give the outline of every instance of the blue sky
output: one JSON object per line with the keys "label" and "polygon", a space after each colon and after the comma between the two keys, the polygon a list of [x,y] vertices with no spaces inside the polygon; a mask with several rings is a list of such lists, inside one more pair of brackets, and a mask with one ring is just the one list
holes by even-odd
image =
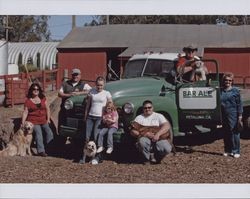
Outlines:
{"label": "blue sky", "polygon": [[[54,40],[61,40],[71,31],[72,25],[72,16],[70,15],[52,15],[48,21],[49,29],[51,33],[51,38]],[[87,22],[89,22],[92,20],[92,16],[88,15],[77,15],[76,18],[76,26],[81,27]]]}

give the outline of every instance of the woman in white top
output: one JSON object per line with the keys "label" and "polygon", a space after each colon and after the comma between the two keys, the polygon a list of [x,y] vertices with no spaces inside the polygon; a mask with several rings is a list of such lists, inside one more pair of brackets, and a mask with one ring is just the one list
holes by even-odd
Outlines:
{"label": "woman in white top", "polygon": [[105,80],[104,78],[100,76],[96,80],[96,87],[91,89],[88,95],[88,103],[87,110],[89,110],[87,114],[86,125],[86,135],[85,139],[86,141],[90,140],[92,136],[92,131],[93,133],[93,137],[95,142],[97,142],[97,137],[101,128],[100,129],[100,125],[102,120],[102,115],[103,109],[108,101],[112,101],[112,97],[109,91],[104,90]]}

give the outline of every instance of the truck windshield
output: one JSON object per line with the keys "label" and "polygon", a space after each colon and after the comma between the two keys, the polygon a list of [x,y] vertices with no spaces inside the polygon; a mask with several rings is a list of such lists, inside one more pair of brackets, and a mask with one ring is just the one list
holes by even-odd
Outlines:
{"label": "truck windshield", "polygon": [[144,71],[143,76],[160,76],[165,77],[166,75],[166,74],[170,73],[171,69],[173,69],[174,65],[174,62],[170,60],[167,60],[152,59],[148,60],[146,67]]}
{"label": "truck windshield", "polygon": [[129,61],[126,65],[124,73],[124,78],[131,78],[140,77],[143,70],[144,64],[145,66],[146,59],[141,59],[143,60],[137,60]]}
{"label": "truck windshield", "polygon": [[170,60],[156,59],[149,59],[145,68],[144,70],[144,67],[146,60],[147,59],[139,59],[141,60],[136,60],[130,61],[128,62],[125,68],[124,74],[124,78],[132,78],[144,76],[160,76],[165,77],[171,70],[174,66],[174,62]]}

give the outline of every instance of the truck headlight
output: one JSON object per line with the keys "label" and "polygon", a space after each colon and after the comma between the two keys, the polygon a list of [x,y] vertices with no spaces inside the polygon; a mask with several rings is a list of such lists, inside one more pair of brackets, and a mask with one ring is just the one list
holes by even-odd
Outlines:
{"label": "truck headlight", "polygon": [[123,110],[126,114],[130,114],[133,113],[134,109],[134,105],[131,103],[126,103],[125,105],[124,103]]}
{"label": "truck headlight", "polygon": [[73,102],[72,101],[68,99],[69,100],[66,100],[64,104],[64,108],[67,110],[69,110],[73,108]]}

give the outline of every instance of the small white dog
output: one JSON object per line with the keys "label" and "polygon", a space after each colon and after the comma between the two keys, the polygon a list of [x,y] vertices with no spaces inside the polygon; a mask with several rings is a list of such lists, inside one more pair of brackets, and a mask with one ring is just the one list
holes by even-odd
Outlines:
{"label": "small white dog", "polygon": [[92,159],[90,160],[92,164],[96,164],[94,160],[95,160],[96,153],[97,149],[96,145],[94,141],[89,141],[85,143],[83,150],[83,157],[81,162],[79,163],[85,163],[86,161],[86,157],[88,157]]}
{"label": "small white dog", "polygon": [[200,61],[196,61],[195,64],[195,68],[192,75],[197,81],[204,80],[206,80],[206,74],[208,73],[208,69],[207,68],[204,64],[204,62]]}

